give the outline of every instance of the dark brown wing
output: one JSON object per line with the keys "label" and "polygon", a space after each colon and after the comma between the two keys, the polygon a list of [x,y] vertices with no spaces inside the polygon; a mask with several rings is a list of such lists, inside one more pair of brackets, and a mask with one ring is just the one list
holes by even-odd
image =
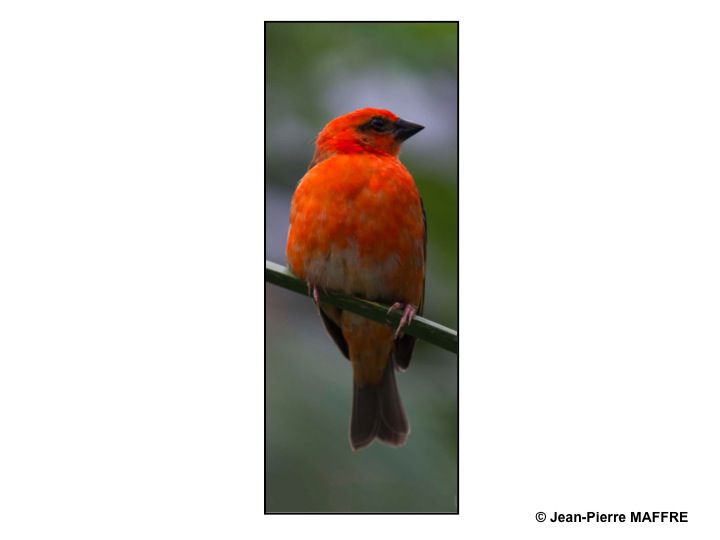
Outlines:
{"label": "dark brown wing", "polygon": [[[406,334],[396,340],[394,353],[396,365],[399,370],[403,371],[408,368],[414,349],[416,338]],[[427,220],[424,205],[422,199],[420,199],[423,219],[424,231],[424,242],[423,247],[424,267],[426,268],[427,252]],[[423,290],[421,300],[416,313],[421,316],[423,312],[425,285],[425,268],[423,274]]]}
{"label": "dark brown wing", "polygon": [[328,333],[345,357],[349,359],[349,351],[347,343],[342,333],[339,323],[342,310],[334,306],[322,305],[319,310],[323,323]]}

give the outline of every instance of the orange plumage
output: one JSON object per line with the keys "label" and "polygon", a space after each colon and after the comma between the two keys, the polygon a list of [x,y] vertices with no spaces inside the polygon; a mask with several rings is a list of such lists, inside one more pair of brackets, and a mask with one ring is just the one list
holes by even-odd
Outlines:
{"label": "orange plumage", "polygon": [[405,443],[409,427],[397,390],[394,371],[408,367],[416,338],[402,334],[401,328],[409,323],[416,311],[421,312],[424,291],[426,228],[421,199],[412,177],[397,157],[402,142],[422,129],[419,125],[406,122],[387,110],[366,108],[339,117],[327,124],[316,139],[316,151],[308,171],[298,184],[292,201],[286,253],[289,267],[295,275],[308,282],[309,287],[342,292],[366,299],[386,303],[403,310],[403,319],[397,332],[388,327],[326,304],[319,304],[320,315],[329,333],[345,356],[350,359],[353,371],[354,393],[350,433],[351,444],[354,449],[362,448],[377,438],[396,447]]}

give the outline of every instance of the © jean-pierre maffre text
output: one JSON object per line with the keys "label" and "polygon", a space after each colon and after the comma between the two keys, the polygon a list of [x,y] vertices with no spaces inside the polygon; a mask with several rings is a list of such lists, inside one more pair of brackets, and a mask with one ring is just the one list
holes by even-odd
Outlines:
{"label": "\u00a9 jean-pierre maffre text", "polygon": [[628,515],[624,513],[605,513],[597,512],[575,513],[564,513],[554,512],[549,518],[550,522],[621,523],[627,522],[640,523],[647,522],[651,523],[655,522],[660,523],[688,523],[688,512],[684,511],[640,512],[631,512],[628,520]]}

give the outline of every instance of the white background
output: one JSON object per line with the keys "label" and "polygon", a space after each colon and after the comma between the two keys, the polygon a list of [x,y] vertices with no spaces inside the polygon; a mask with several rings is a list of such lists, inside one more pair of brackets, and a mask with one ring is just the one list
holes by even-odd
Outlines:
{"label": "white background", "polygon": [[[719,534],[718,364],[720,357],[720,157],[720,18],[712,3],[690,2],[500,2],[471,10],[431,8],[437,3],[365,3],[341,9],[329,2],[244,11],[238,3],[141,2],[2,3],[0,14],[0,538],[236,538],[244,536],[336,538],[412,535],[422,538],[709,538]],[[263,516],[263,244],[261,236],[263,213],[263,19],[460,19],[461,376],[460,516]],[[561,525],[535,522],[535,512],[590,512],[689,511],[690,524]]]}

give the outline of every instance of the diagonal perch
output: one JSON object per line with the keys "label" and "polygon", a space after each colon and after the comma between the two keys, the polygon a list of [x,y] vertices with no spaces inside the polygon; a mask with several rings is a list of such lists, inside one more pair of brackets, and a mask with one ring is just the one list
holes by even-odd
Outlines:
{"label": "diagonal perch", "polygon": [[[344,294],[318,290],[319,301],[336,306],[392,327],[397,327],[402,314],[395,311],[387,313],[389,306],[364,300]],[[409,325],[402,331],[422,340],[454,353],[458,352],[458,339],[457,332],[420,316],[416,316]],[[297,293],[307,296],[308,292],[307,284],[296,277],[284,266],[266,260],[265,273],[265,280],[276,285]]]}

